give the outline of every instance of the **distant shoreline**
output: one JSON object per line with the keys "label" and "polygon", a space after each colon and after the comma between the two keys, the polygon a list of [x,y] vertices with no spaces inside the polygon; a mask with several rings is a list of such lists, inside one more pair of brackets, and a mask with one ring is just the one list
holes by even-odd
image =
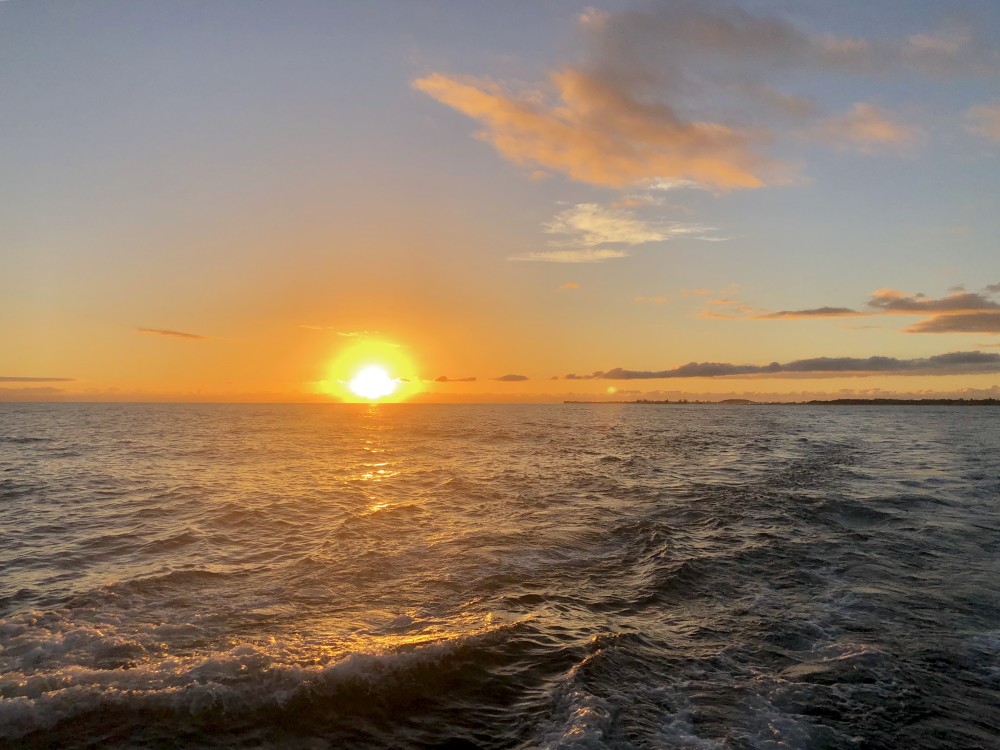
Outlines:
{"label": "distant shoreline", "polygon": [[822,405],[845,406],[1000,406],[1000,399],[989,398],[985,399],[903,399],[883,398],[865,399],[845,398],[843,399],[799,401],[790,402],[756,401],[745,399],[727,399],[719,401],[685,400],[648,400],[644,399],[628,401],[597,401],[565,400],[563,404],[627,404],[650,405],[732,405],[747,406],[776,405],[785,406]]}

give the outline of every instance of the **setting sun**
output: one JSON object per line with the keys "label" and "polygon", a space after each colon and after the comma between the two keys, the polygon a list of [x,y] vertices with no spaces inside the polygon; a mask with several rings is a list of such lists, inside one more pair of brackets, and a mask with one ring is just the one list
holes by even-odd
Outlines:
{"label": "setting sun", "polygon": [[396,389],[398,384],[396,380],[391,379],[383,367],[372,365],[361,369],[348,384],[351,391],[361,397],[373,400],[392,394]]}

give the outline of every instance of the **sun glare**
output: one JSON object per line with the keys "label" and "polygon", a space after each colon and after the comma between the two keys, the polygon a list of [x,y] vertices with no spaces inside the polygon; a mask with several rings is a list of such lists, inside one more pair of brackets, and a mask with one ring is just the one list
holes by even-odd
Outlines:
{"label": "sun glare", "polygon": [[375,365],[371,365],[363,368],[349,381],[348,386],[353,393],[366,399],[375,400],[392,394],[396,389],[398,384],[396,380],[392,379],[382,367]]}
{"label": "sun glare", "polygon": [[368,402],[403,402],[421,391],[421,378],[404,345],[384,340],[367,338],[351,342],[337,351],[335,357],[326,364],[324,380],[313,381],[313,387],[317,393],[325,394],[347,403]]}

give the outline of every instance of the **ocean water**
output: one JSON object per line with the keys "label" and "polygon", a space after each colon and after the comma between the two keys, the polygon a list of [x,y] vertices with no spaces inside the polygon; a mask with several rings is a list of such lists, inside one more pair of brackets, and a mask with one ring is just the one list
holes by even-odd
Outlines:
{"label": "ocean water", "polygon": [[0,746],[80,748],[239,747],[316,748],[998,748],[1000,740],[1000,409],[943,407],[784,407],[607,405],[465,406],[0,404]]}

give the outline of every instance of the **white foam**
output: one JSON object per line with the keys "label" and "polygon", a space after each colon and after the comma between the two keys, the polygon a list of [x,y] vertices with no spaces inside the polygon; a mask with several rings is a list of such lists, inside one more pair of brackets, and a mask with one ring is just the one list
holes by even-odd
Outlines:
{"label": "white foam", "polygon": [[[78,627],[55,613],[28,613],[18,618],[0,623],[0,636],[5,644],[0,659],[0,738],[15,739],[35,731],[48,729],[68,718],[100,709],[115,708],[132,711],[140,708],[173,711],[195,716],[211,710],[235,713],[282,706],[305,690],[327,695],[359,682],[371,687],[396,677],[417,665],[440,661],[471,640],[503,636],[512,626],[488,627],[463,635],[397,651],[385,644],[382,650],[363,653],[312,652],[311,663],[304,663],[301,644],[271,639],[265,644],[242,643],[223,650],[188,656],[168,655],[153,639],[147,644],[117,634],[112,627]],[[142,650],[145,659],[127,667],[101,668],[101,658],[110,652],[116,654],[124,648]]]}

